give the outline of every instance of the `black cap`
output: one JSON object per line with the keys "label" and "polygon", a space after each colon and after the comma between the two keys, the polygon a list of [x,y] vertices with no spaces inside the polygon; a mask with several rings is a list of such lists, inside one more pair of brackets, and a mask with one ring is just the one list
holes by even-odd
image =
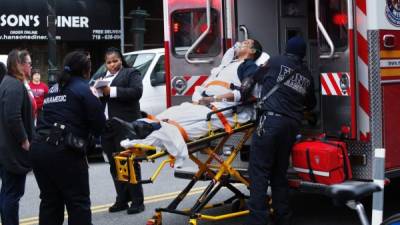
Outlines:
{"label": "black cap", "polygon": [[298,56],[303,59],[306,53],[306,44],[303,38],[299,36],[296,36],[291,38],[287,41],[286,52],[287,53],[293,54]]}

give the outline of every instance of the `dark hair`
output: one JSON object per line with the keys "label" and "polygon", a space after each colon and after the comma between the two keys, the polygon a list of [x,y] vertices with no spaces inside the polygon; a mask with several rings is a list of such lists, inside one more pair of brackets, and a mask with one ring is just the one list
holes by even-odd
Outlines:
{"label": "dark hair", "polygon": [[91,62],[89,58],[85,52],[81,51],[74,51],[69,53],[65,56],[63,64],[61,73],[58,80],[61,89],[63,89],[68,83],[72,75],[73,76],[84,77],[85,73],[86,73],[90,72],[91,66]]}
{"label": "dark hair", "polygon": [[253,44],[252,49],[253,49],[257,52],[254,53],[254,61],[258,59],[261,55],[263,51],[261,44],[259,43],[260,42],[254,39],[250,39],[253,40]]}
{"label": "dark hair", "polygon": [[31,75],[33,76],[34,74],[38,73],[40,76],[40,70],[38,69],[32,69]]}
{"label": "dark hair", "polygon": [[30,53],[25,50],[21,51],[17,49],[13,49],[8,55],[7,62],[7,68],[8,74],[12,76],[21,81],[25,80],[25,77],[21,67],[21,64],[24,63],[25,57]]}
{"label": "dark hair", "polygon": [[122,63],[122,67],[126,68],[130,67],[129,66],[125,60],[125,58],[123,56],[121,51],[120,50],[120,49],[113,47],[111,47],[107,49],[105,53],[105,59],[108,55],[113,54],[115,54],[121,59]]}
{"label": "dark hair", "polygon": [[5,64],[1,62],[0,63],[0,82],[6,73],[7,75],[7,69]]}

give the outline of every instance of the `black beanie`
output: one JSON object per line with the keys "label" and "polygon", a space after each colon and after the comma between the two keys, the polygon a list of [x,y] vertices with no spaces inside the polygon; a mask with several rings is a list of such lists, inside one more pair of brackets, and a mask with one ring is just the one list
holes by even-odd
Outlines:
{"label": "black beanie", "polygon": [[287,53],[293,54],[298,56],[303,59],[306,53],[306,44],[303,38],[299,36],[296,36],[291,38],[287,41],[286,52]]}

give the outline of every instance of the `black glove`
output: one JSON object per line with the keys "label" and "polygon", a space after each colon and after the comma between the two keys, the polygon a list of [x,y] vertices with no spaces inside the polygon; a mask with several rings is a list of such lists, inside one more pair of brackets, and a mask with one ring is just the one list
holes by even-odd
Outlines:
{"label": "black glove", "polygon": [[242,82],[240,89],[241,97],[241,101],[244,102],[248,101],[251,98],[253,89],[254,89],[255,84],[255,80],[251,77],[246,77]]}
{"label": "black glove", "polygon": [[150,133],[154,131],[154,126],[150,123],[148,123],[144,121],[135,121],[130,124],[134,127],[134,129],[137,135],[137,139],[143,139],[147,137]]}

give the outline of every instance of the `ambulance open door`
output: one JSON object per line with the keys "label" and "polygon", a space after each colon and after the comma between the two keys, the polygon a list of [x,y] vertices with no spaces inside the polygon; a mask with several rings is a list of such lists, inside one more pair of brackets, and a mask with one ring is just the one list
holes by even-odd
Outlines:
{"label": "ambulance open door", "polygon": [[327,136],[338,137],[353,139],[357,138],[356,113],[356,85],[355,72],[354,39],[352,34],[353,24],[353,5],[352,0],[315,0],[315,14],[318,32],[318,41],[319,61],[318,65],[321,96],[321,118],[323,131]]}

